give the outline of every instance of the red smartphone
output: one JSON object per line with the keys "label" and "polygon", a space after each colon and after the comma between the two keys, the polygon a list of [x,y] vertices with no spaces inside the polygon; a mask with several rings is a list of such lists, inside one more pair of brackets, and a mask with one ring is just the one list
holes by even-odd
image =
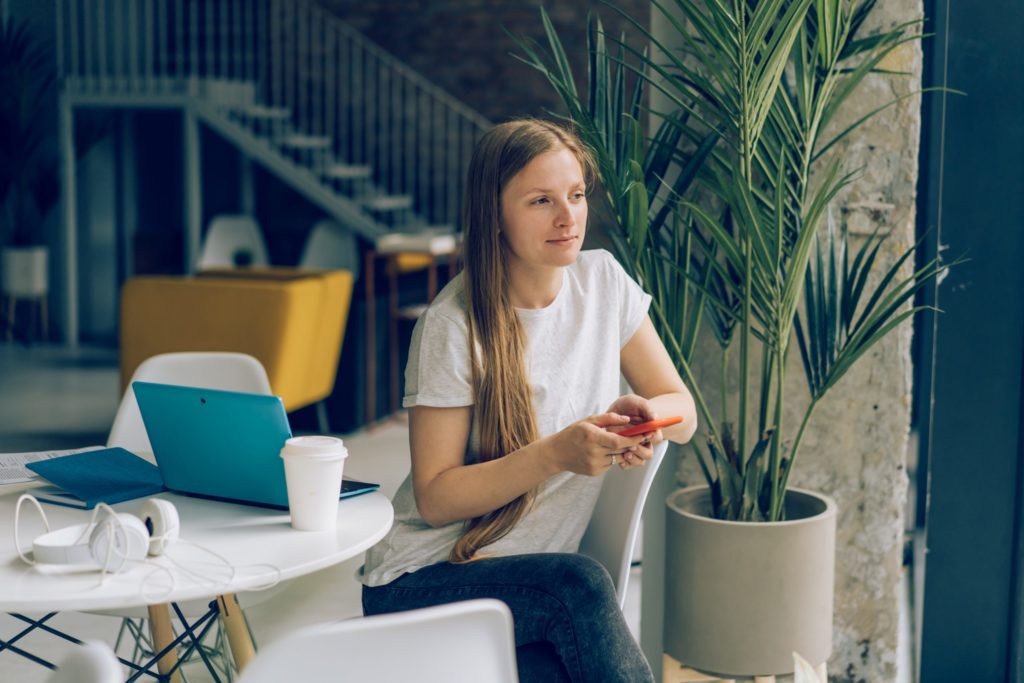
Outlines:
{"label": "red smartphone", "polygon": [[684,418],[681,416],[672,416],[674,417],[662,418],[630,426],[616,433],[621,436],[636,436],[642,434],[653,432],[659,429],[680,423]]}

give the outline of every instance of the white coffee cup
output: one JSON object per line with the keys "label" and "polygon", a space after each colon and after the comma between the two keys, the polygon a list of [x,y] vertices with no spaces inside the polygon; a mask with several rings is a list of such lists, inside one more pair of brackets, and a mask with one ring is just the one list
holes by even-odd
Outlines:
{"label": "white coffee cup", "polygon": [[284,462],[287,490],[292,528],[309,531],[323,531],[332,530],[336,527],[337,513],[344,461],[348,454],[341,439],[328,436],[302,436],[288,439],[279,453]]}

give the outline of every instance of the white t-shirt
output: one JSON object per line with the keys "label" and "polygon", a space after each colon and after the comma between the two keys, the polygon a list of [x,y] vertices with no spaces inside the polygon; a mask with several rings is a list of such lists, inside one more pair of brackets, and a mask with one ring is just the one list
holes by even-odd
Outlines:
{"label": "white t-shirt", "polygon": [[[604,412],[620,394],[620,351],[644,321],[651,299],[626,273],[607,251],[582,251],[575,263],[565,269],[562,287],[554,301],[544,309],[516,309],[527,335],[526,364],[540,437],[550,435],[585,417]],[[463,276],[459,274],[439,294],[417,323],[412,336],[407,367],[404,406],[462,407],[473,404]],[[532,507],[507,535],[480,550],[484,554],[498,556],[542,552],[576,552],[592,512],[604,478],[563,472],[544,483]],[[417,513],[410,474],[402,484],[393,501],[396,517],[390,533],[368,552],[363,582],[370,586],[385,585],[402,574],[445,560],[465,527],[461,521],[432,529]],[[466,455],[467,465],[477,461],[478,434],[473,423]]]}

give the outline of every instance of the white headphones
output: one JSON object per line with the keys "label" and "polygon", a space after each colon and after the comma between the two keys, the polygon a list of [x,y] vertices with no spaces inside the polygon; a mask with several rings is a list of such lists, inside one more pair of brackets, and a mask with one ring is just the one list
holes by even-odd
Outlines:
{"label": "white headphones", "polygon": [[[144,560],[147,555],[160,555],[179,537],[180,522],[176,507],[169,501],[156,498],[147,499],[140,508],[138,516],[126,513],[117,513],[103,503],[96,507],[91,522],[50,531],[46,516],[37,500],[26,493],[18,501],[15,517],[15,542],[17,546],[17,526],[21,505],[27,500],[35,504],[41,515],[48,531],[33,541],[33,555],[31,560],[23,554],[18,545],[18,551],[23,560],[32,564],[81,565],[96,565],[105,573],[119,572],[127,568],[130,563]],[[102,510],[108,515],[96,522],[96,516]]]}

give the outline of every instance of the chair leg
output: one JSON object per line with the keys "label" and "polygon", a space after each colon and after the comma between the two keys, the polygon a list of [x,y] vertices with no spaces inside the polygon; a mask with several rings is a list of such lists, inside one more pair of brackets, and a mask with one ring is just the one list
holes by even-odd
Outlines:
{"label": "chair leg", "polygon": [[318,427],[321,434],[330,434],[329,416],[326,407],[326,403],[324,399],[316,403]]}
{"label": "chair leg", "polygon": [[46,294],[42,295],[40,300],[41,318],[41,328],[42,340],[44,343],[49,341],[48,313],[48,298]]}
{"label": "chair leg", "polygon": [[39,308],[38,300],[34,299],[29,300],[30,315],[28,331],[26,335],[27,340],[31,343],[38,328]]}
{"label": "chair leg", "polygon": [[7,329],[6,337],[7,341],[11,341],[13,339],[13,335],[15,320],[15,311],[16,301],[14,296],[9,294],[6,299],[6,306],[7,320],[6,331]]}

